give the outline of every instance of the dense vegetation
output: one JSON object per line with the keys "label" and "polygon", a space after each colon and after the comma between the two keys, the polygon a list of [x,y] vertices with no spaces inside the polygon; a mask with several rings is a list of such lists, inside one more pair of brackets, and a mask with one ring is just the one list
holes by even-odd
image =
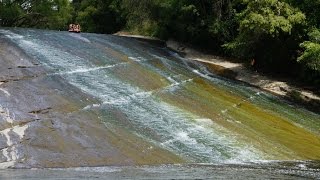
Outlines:
{"label": "dense vegetation", "polygon": [[65,29],[65,27],[71,17],[70,12],[74,11],[68,0],[0,0],[0,26],[7,26],[30,27],[42,28],[59,29]]}
{"label": "dense vegetation", "polygon": [[185,42],[209,49],[221,54],[234,57],[247,62],[254,58],[256,60],[258,69],[267,72],[274,72],[292,75],[314,84],[320,85],[320,13],[320,0],[306,0],[302,1],[292,0],[75,0],[71,2],[67,0],[0,0],[0,26],[9,26],[33,27],[65,30],[68,23],[73,22],[81,23],[83,31],[103,33],[112,33],[120,30],[124,30],[139,34],[157,37],[164,39],[173,38],[179,41]]}

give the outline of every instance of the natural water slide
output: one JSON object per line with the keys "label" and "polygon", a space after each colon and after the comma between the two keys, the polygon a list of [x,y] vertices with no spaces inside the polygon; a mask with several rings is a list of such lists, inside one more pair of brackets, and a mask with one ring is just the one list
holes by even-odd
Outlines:
{"label": "natural water slide", "polygon": [[144,165],[156,166],[166,164],[212,164],[219,165],[272,162],[315,162],[320,159],[320,115],[255,88],[242,83],[222,78],[209,72],[204,65],[184,58],[166,48],[129,38],[110,35],[86,34],[27,29],[0,29],[0,167],[5,168],[55,168],[117,166],[134,167]]}

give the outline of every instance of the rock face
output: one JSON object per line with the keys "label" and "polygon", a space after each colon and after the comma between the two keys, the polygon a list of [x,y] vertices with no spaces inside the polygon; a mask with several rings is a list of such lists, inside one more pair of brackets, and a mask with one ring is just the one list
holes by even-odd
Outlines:
{"label": "rock face", "polygon": [[86,34],[72,34],[64,32],[24,29],[0,29],[0,166],[21,168],[44,167],[67,167],[121,165],[140,165],[180,163],[233,163],[264,160],[320,159],[320,115],[290,104],[258,89],[222,78],[216,74],[227,75],[233,77],[238,75],[217,66],[207,66],[202,63],[183,58],[176,53],[153,43],[137,41],[135,39],[110,35]]}
{"label": "rock face", "polygon": [[[152,153],[139,155],[137,152],[142,151],[146,147],[152,145],[144,142],[144,146],[136,147],[131,155],[126,154],[125,147],[131,147],[136,142],[142,141],[141,139],[132,135],[126,144],[117,142],[117,138],[121,137],[121,132],[116,135],[108,130],[99,118],[99,112],[82,110],[84,107],[99,103],[96,99],[92,98],[66,82],[62,78],[55,76],[50,76],[48,71],[36,59],[28,56],[21,48],[9,41],[0,31],[0,168],[15,167],[23,168],[40,167],[64,167],[87,166],[143,164],[169,162],[180,162],[179,158],[164,150],[155,148],[152,152],[157,152],[157,156],[153,156]],[[170,154],[164,158],[164,154]]]}

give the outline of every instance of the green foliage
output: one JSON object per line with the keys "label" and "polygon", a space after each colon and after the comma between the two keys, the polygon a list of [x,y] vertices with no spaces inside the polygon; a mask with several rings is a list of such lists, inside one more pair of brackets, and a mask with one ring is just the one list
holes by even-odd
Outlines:
{"label": "green foliage", "polygon": [[294,26],[298,24],[303,24],[305,20],[305,15],[299,10],[294,8],[288,4],[284,2],[277,0],[261,0],[257,1],[250,1],[248,4],[246,9],[242,12],[238,14],[240,21],[240,32],[247,33],[253,33],[258,36],[264,34],[268,35],[272,37],[278,37],[282,33],[286,33],[290,34]]}
{"label": "green foliage", "polygon": [[95,30],[95,23],[93,19],[93,16],[97,13],[97,9],[96,8],[92,6],[89,6],[87,7],[78,13],[77,19],[76,19],[78,23],[80,23],[82,26],[82,30],[85,31],[90,32],[94,32]]}
{"label": "green foliage", "polygon": [[302,11],[303,11],[307,18],[306,19],[307,23],[311,26],[313,26],[319,28],[320,28],[320,18],[319,14],[320,10],[320,1],[318,0],[286,0],[287,2],[293,6],[298,8]]}
{"label": "green foliage", "polygon": [[66,29],[67,24],[71,17],[72,8],[68,0],[28,0],[24,1],[16,0],[4,0],[0,2],[0,26],[9,26],[32,27],[44,28],[57,29]]}
{"label": "green foliage", "polygon": [[[164,39],[173,38],[177,40],[199,45],[199,46],[220,48],[221,42],[231,39],[234,34],[230,31],[234,31],[233,18],[229,15],[233,12],[231,8],[231,1],[227,0],[213,1],[209,0],[144,0],[140,1],[130,0],[122,0],[122,11],[124,12],[126,19],[126,29],[134,33],[159,37]],[[230,24],[232,28],[226,27]]]}
{"label": "green foliage", "polygon": [[[160,12],[157,7],[158,7],[158,2],[158,1],[143,0],[139,1],[131,0],[123,0],[122,3],[123,1],[121,8],[123,9],[126,19],[126,29],[134,33],[140,34],[143,35],[156,36],[158,35],[158,31],[160,27],[161,20],[157,20]],[[165,10],[165,8],[161,7],[158,8],[163,8],[161,9]]]}
{"label": "green foliage", "polygon": [[277,0],[268,0],[250,1],[244,0],[246,7],[243,11],[236,14],[239,22],[239,32],[236,38],[232,41],[224,45],[225,48],[235,56],[245,59],[255,58],[261,68],[268,68],[272,67],[274,69],[278,68],[279,71],[283,71],[283,68],[289,64],[292,58],[292,54],[298,46],[300,38],[300,34],[299,30],[303,27],[305,20],[305,15],[299,10],[289,5],[288,3]]}
{"label": "green foliage", "polygon": [[115,1],[108,0],[110,1],[98,0],[83,0],[81,1],[76,1],[74,6],[77,11],[76,13],[76,17],[74,18],[77,23],[81,24],[82,30],[87,32],[110,33],[115,32],[119,30],[123,23],[122,17],[119,11],[120,9],[120,1],[113,0]]}
{"label": "green foliage", "polygon": [[19,5],[15,3],[11,3],[11,1],[7,0],[2,0],[4,1],[0,2],[0,26],[13,26],[16,21],[21,16],[23,12],[19,6]]}
{"label": "green foliage", "polygon": [[305,67],[303,72],[302,74],[304,79],[311,81],[320,85],[320,33],[319,29],[313,29],[309,34],[309,41],[306,41],[301,44],[301,46],[304,50],[303,54],[298,58],[298,62],[299,62]]}
{"label": "green foliage", "polygon": [[320,45],[319,43],[309,42],[308,41],[301,44],[301,47],[305,49],[304,53],[298,58],[298,62],[299,61],[305,64],[309,68],[313,70],[320,71]]}
{"label": "green foliage", "polygon": [[47,27],[50,29],[57,29],[62,30],[66,29],[66,26],[70,21],[72,17],[73,8],[70,3],[69,0],[55,0],[55,5],[52,7],[55,7],[53,12],[50,17],[49,15],[48,18]]}

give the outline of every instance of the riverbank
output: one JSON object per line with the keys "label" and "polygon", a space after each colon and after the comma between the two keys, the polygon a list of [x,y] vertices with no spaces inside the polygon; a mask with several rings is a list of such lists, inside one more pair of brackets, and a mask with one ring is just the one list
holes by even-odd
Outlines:
{"label": "riverbank", "polygon": [[288,100],[293,101],[306,107],[314,111],[319,111],[320,103],[320,98],[319,93],[316,88],[304,87],[293,79],[288,77],[275,78],[258,72],[253,70],[249,66],[244,63],[233,62],[225,58],[206,53],[201,52],[187,45],[177,42],[173,40],[167,40],[166,43],[167,47],[182,54],[185,58],[199,62],[207,65],[208,69],[215,73],[225,77],[241,81],[257,87],[263,90],[270,92],[275,95],[280,96]]}

